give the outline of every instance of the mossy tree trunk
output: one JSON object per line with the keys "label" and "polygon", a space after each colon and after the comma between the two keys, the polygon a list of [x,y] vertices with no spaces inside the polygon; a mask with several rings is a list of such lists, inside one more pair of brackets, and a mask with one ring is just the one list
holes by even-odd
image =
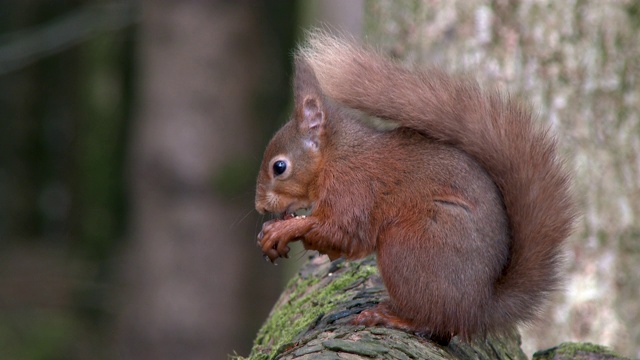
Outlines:
{"label": "mossy tree trunk", "polygon": [[[373,256],[357,261],[345,261],[341,259],[332,262],[325,256],[312,256],[309,261],[290,282],[258,334],[250,358],[254,360],[279,359],[428,359],[523,360],[528,358],[521,349],[520,335],[516,332],[499,336],[491,336],[486,339],[478,339],[470,343],[461,342],[456,336],[446,348],[420,336],[401,331],[377,327],[356,326],[348,324],[355,314],[382,301],[388,296],[380,278]],[[563,343],[556,347],[534,354],[533,360],[556,359],[603,359],[611,360],[624,358],[604,347],[590,344]]]}
{"label": "mossy tree trunk", "polygon": [[470,344],[462,343],[456,338],[446,347],[440,346],[428,339],[401,331],[377,327],[351,326],[348,321],[363,309],[370,307],[386,298],[387,294],[377,270],[374,256],[357,261],[345,261],[341,259],[332,262],[325,256],[312,257],[290,283],[275,306],[269,318],[257,335],[251,359],[337,359],[345,358],[366,359],[527,359],[520,349],[520,339],[517,333],[502,337],[493,337]]}

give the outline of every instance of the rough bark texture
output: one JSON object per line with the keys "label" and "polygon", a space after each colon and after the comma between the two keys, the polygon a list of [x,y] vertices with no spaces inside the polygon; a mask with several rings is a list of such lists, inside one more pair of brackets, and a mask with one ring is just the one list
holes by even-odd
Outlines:
{"label": "rough bark texture", "polygon": [[[290,283],[274,307],[269,317],[257,335],[250,359],[399,359],[511,359],[528,359],[520,347],[520,335],[516,333],[465,343],[455,337],[446,348],[422,337],[400,331],[377,327],[352,326],[347,323],[358,312],[383,300],[388,296],[378,273],[374,256],[357,261],[345,261],[341,259],[332,262],[325,256],[313,256]],[[563,359],[625,359],[600,345],[565,343],[554,348],[536,353],[534,359],[540,360]]]}
{"label": "rough bark texture", "polygon": [[575,188],[584,216],[570,245],[567,291],[556,307],[549,311],[540,326],[527,330],[524,335],[526,352],[568,340],[590,341],[609,345],[634,358],[640,357],[640,309],[637,305],[640,267],[640,168],[640,46],[637,36],[640,26],[640,4],[636,1],[542,1],[532,0],[510,1],[422,1],[402,2],[382,0],[366,2],[365,23],[368,40],[381,46],[383,50],[407,62],[438,63],[451,70],[468,72],[486,86],[496,86],[531,102],[541,121],[551,124],[560,139],[561,151],[575,171]]}
{"label": "rough bark texture", "polygon": [[532,360],[602,360],[627,359],[605,347],[588,343],[563,343],[558,346],[545,350],[534,353]]}
{"label": "rough bark texture", "polygon": [[527,359],[520,349],[520,339],[518,334],[497,338],[491,338],[471,344],[462,343],[456,338],[445,348],[424,338],[405,332],[383,328],[348,325],[349,320],[360,311],[383,300],[387,295],[376,268],[375,258],[371,257],[358,261],[345,261],[341,259],[332,262],[325,256],[314,257],[290,283],[275,306],[270,316],[258,334],[250,359],[370,359]]}

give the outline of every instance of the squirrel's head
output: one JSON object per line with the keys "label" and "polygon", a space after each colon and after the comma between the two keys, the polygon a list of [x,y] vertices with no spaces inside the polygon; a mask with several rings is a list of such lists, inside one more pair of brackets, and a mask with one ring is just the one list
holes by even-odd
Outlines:
{"label": "squirrel's head", "polygon": [[266,149],[257,179],[256,198],[255,203],[257,211],[261,213],[271,213],[283,216],[290,215],[299,210],[312,208],[317,197],[317,182],[323,163],[323,153],[326,142],[326,126],[327,114],[325,100],[318,83],[312,70],[305,61],[298,58],[296,62],[296,74],[294,78],[294,88],[295,104],[293,113],[290,120],[272,138]]}

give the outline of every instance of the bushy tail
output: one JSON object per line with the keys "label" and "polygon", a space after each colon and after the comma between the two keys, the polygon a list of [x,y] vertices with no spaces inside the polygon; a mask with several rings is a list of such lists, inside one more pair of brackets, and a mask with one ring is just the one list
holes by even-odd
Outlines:
{"label": "bushy tail", "polygon": [[414,129],[459,148],[475,158],[490,174],[502,193],[512,232],[512,240],[510,261],[495,288],[494,315],[488,314],[489,328],[501,326],[497,323],[532,320],[537,315],[539,307],[560,284],[559,266],[562,259],[562,244],[572,231],[576,210],[571,194],[569,177],[556,153],[556,143],[548,130],[535,125],[529,110],[517,102],[505,98],[495,91],[483,92],[476,82],[451,76],[437,69],[413,70],[398,64],[373,51],[361,47],[347,40],[317,32],[311,34],[307,44],[297,53],[311,65],[325,93],[342,104]]}

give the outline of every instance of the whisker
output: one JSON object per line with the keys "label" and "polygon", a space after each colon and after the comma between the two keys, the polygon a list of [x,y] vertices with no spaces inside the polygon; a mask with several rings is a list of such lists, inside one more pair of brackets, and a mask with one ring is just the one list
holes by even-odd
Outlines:
{"label": "whisker", "polygon": [[232,229],[239,224],[245,220],[254,210],[255,209],[250,209],[247,213],[238,220],[233,222],[230,226],[229,229]]}

